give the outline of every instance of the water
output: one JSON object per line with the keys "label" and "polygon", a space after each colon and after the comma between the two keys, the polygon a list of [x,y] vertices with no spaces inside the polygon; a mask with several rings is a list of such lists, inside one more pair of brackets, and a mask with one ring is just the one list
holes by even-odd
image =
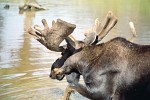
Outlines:
{"label": "water", "polygon": [[[51,21],[59,18],[78,25],[73,34],[77,39],[81,40],[85,37],[82,33],[85,31],[83,30],[93,26],[95,18],[99,18],[102,22],[109,10],[112,10],[118,18],[118,22],[114,29],[106,37],[102,42],[108,41],[114,37],[119,36],[125,37],[129,40],[132,35],[128,23],[133,20],[138,34],[134,42],[141,44],[150,44],[150,10],[149,6],[150,4],[149,0],[103,0],[37,0],[40,4],[50,9],[49,10],[36,12],[24,12],[23,14],[19,14],[18,6],[23,4],[25,2],[22,0],[0,0],[0,100],[49,100],[47,99],[56,100],[60,100],[64,93],[65,87],[68,85],[65,79],[62,81],[53,80],[49,78],[50,67],[53,62],[60,56],[60,53],[53,52],[48,50],[43,46],[35,40],[26,32],[29,27],[37,24],[42,26],[41,19],[45,18],[48,22],[51,27]],[[76,93],[76,94],[72,95],[72,100],[82,100],[86,99]],[[11,5],[9,11],[3,8],[7,4]]]}

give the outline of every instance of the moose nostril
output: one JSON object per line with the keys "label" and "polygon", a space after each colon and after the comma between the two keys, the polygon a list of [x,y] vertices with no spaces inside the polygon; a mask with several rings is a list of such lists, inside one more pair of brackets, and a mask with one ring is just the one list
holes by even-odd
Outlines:
{"label": "moose nostril", "polygon": [[52,76],[50,73],[49,77],[51,78]]}

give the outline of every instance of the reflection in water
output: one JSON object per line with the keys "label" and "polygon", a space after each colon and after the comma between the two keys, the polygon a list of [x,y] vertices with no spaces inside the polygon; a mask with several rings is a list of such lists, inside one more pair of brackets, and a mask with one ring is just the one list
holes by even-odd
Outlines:
{"label": "reflection in water", "polygon": [[[27,69],[29,65],[30,67],[31,65],[30,59],[29,59],[32,53],[31,49],[30,51],[31,46],[30,42],[31,44],[30,38],[27,32],[27,31],[32,25],[32,21],[35,16],[35,12],[25,12],[24,25],[24,29],[23,40],[24,40],[22,44],[23,44],[21,48],[19,50],[19,57],[21,60],[20,61],[20,65],[18,66],[23,66],[18,68],[21,68],[21,71],[23,68],[23,72],[24,71],[29,69]],[[26,67],[22,67],[24,66],[28,66]]]}
{"label": "reflection in water", "polygon": [[[118,36],[122,36],[128,39],[132,36],[128,23],[131,19],[135,23],[135,27],[137,31],[137,37],[134,41],[141,44],[150,44],[150,15],[149,0],[112,0],[108,2],[104,0],[59,0],[48,0],[44,1],[42,0],[38,0],[39,3],[46,6],[50,10],[38,12],[24,12],[22,15],[18,14],[18,4],[23,4],[25,3],[19,0],[15,0],[9,1],[10,9],[8,10],[3,9],[4,5],[8,3],[4,0],[0,0],[0,60],[0,98],[3,100],[26,100],[30,99],[35,100],[39,99],[40,100],[47,100],[50,98],[53,100],[60,100],[60,99],[64,92],[64,90],[67,84],[66,79],[60,82],[56,80],[51,80],[49,77],[49,73],[51,64],[60,56],[60,54],[48,50],[34,39],[30,37],[30,35],[26,33],[27,29],[31,26],[37,24],[42,26],[41,19],[45,18],[49,23],[50,26],[52,20],[60,18],[69,22],[74,23],[78,26],[77,27],[74,32],[73,35],[80,40],[84,38],[82,32],[87,28],[92,26],[95,19],[96,18],[104,19],[105,16],[108,11],[111,10],[118,16],[118,22],[115,28],[111,32],[103,41],[107,41],[114,37]],[[73,100],[84,100],[84,98],[77,94],[72,96]]]}

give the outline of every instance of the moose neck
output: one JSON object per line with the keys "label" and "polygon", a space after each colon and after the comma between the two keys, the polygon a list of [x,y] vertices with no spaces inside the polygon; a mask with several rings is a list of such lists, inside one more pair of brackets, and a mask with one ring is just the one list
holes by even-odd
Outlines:
{"label": "moose neck", "polygon": [[88,69],[93,61],[97,61],[95,60],[99,59],[101,52],[102,54],[103,48],[103,43],[98,45],[93,46],[89,46],[83,47],[84,48],[78,50],[67,60],[67,64],[70,65],[72,66],[70,67],[72,67],[74,71],[78,71],[81,75],[84,71],[84,70]]}

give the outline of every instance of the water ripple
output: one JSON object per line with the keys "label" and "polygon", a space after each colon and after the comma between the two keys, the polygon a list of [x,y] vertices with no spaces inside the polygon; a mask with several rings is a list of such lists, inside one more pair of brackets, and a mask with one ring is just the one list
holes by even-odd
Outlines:
{"label": "water ripple", "polygon": [[8,79],[6,80],[11,79],[12,79],[20,77],[26,75],[26,73],[16,73],[18,74],[14,74],[4,75],[0,76],[1,79]]}

